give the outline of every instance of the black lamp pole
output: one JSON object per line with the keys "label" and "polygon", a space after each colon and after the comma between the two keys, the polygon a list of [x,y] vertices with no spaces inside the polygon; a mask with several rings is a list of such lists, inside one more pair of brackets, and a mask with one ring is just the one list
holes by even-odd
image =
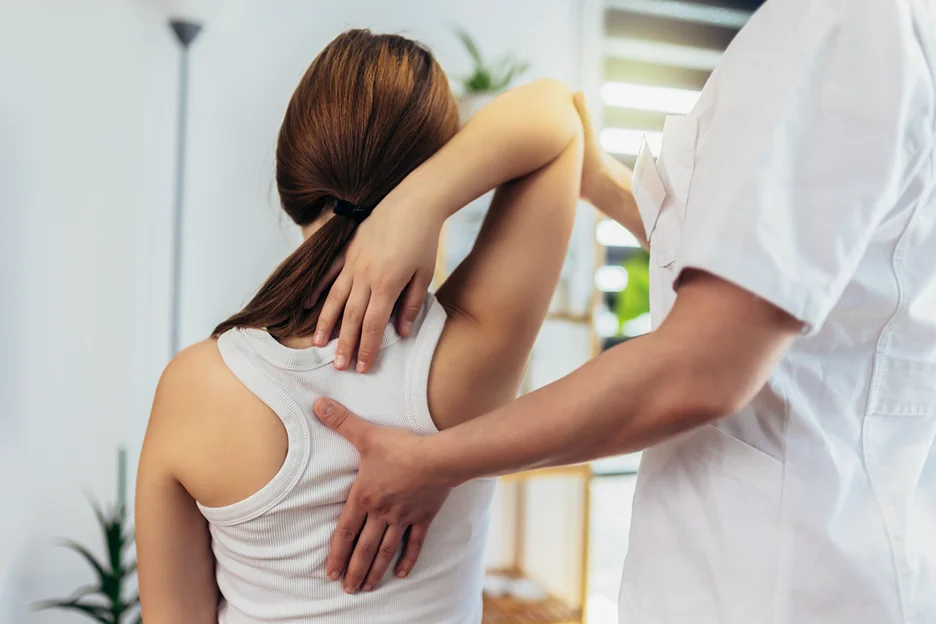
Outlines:
{"label": "black lamp pole", "polygon": [[171,355],[175,355],[180,349],[181,285],[183,216],[188,97],[189,69],[189,53],[190,45],[202,30],[202,24],[191,21],[175,19],[169,21],[170,26],[181,46],[179,81],[179,93],[177,127],[176,168],[173,220],[171,289],[170,342]]}

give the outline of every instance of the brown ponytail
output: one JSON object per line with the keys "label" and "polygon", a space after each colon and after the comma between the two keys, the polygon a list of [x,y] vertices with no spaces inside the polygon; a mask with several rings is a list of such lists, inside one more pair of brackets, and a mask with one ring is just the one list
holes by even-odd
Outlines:
{"label": "brown ponytail", "polygon": [[[403,178],[445,144],[458,129],[457,108],[444,73],[428,51],[417,43],[397,35],[375,35],[365,30],[351,30],[339,36],[326,47],[311,64],[290,100],[278,138],[276,179],[283,209],[297,225],[305,226],[319,220],[340,199],[369,209],[378,204]],[[310,335],[314,330],[320,304],[310,300],[334,262],[353,236],[356,221],[337,215],[331,217],[275,270],[244,309],[217,326],[212,334],[216,336],[234,327],[262,328],[279,338]]]}

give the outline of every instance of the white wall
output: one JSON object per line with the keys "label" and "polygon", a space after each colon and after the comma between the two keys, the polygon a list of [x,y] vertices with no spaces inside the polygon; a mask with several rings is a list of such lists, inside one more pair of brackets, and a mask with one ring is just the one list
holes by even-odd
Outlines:
{"label": "white wall", "polygon": [[[162,210],[169,197],[167,169],[160,164],[169,157],[171,144],[163,139],[147,154],[147,109],[171,108],[172,47],[168,34],[150,5],[122,0],[40,0],[34,1],[0,0],[0,206],[4,222],[3,232],[19,245],[4,248],[3,310],[16,318],[1,325],[13,338],[3,349],[4,392],[3,433],[10,429],[16,458],[2,448],[6,462],[22,462],[12,476],[24,504],[4,506],[0,539],[20,563],[25,591],[6,594],[1,617],[33,600],[66,595],[90,579],[89,570],[77,556],[52,546],[56,537],[67,536],[100,548],[101,542],[84,491],[110,501],[114,496],[116,448],[128,439],[128,423],[145,418],[133,394],[141,356],[153,360],[153,370],[165,359],[165,353],[134,352],[134,336],[142,330],[133,291],[153,276],[141,270],[141,215]],[[76,617],[49,613],[34,616],[34,622],[71,621]],[[152,228],[147,236],[163,240],[168,229]],[[147,102],[154,87],[159,97]],[[145,331],[165,332],[157,325]],[[5,484],[4,497],[15,484]]]}
{"label": "white wall", "polygon": [[[154,386],[168,355],[169,251],[177,60],[175,44],[153,0],[0,0],[0,283],[0,341],[0,473],[14,474],[24,502],[0,513],[0,596],[5,596],[6,548],[15,544],[26,588],[20,603],[66,594],[89,579],[87,567],[75,556],[51,545],[63,535],[96,546],[100,540],[83,491],[110,501],[114,495],[116,448],[126,443],[132,459],[139,447]],[[313,56],[337,33],[351,26],[398,32],[429,43],[451,75],[465,71],[469,63],[450,31],[455,23],[470,29],[490,56],[513,50],[534,64],[528,78],[550,75],[577,84],[580,66],[578,0],[333,0],[279,0],[275,3],[231,0],[193,46],[189,152],[184,251],[182,341],[187,344],[206,336],[215,323],[236,309],[295,243],[295,233],[281,220],[272,188],[275,135],[289,95]],[[74,616],[43,612],[30,622],[72,622]],[[24,518],[14,532],[12,517]],[[13,484],[0,481],[5,495]]]}
{"label": "white wall", "polygon": [[9,303],[25,299],[25,278],[22,266],[23,256],[21,237],[25,215],[12,207],[21,203],[24,190],[17,182],[22,172],[20,158],[2,146],[19,143],[21,132],[5,113],[3,91],[0,89],[0,343],[3,347],[0,351],[0,491],[4,499],[0,514],[0,624],[23,620],[23,606],[16,596],[21,592],[22,554],[18,545],[19,537],[23,530],[24,501],[18,478],[21,473],[21,453],[22,439],[21,398],[18,390],[22,377],[19,359],[23,353],[21,336],[24,317],[23,310]]}

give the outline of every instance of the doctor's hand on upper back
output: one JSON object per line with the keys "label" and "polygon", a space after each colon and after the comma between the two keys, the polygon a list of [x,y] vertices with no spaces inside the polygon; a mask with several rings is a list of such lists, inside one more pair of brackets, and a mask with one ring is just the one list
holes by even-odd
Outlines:
{"label": "doctor's hand on upper back", "polygon": [[344,255],[344,264],[329,292],[321,310],[313,340],[318,347],[327,344],[340,318],[341,324],[334,365],[341,370],[349,366],[357,348],[357,371],[362,372],[369,370],[376,359],[384,330],[399,299],[397,329],[401,335],[408,336],[422,307],[433,276],[443,220],[399,193],[391,192],[358,228]]}
{"label": "doctor's hand on upper back", "polygon": [[403,578],[408,575],[417,561],[430,524],[452,489],[435,481],[432,467],[423,465],[422,446],[426,439],[406,430],[381,427],[364,421],[341,405],[328,399],[318,399],[313,407],[319,420],[354,445],[360,454],[359,470],[333,535],[326,563],[326,572],[330,579],[337,581],[343,577],[342,586],[347,593],[372,590],[384,575],[403,543],[403,553],[395,568],[396,577]]}

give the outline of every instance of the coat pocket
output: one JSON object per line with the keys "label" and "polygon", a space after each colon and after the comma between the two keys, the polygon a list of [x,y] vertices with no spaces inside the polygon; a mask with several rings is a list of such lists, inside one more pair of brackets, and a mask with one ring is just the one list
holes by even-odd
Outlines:
{"label": "coat pocket", "polygon": [[658,266],[666,267],[674,262],[677,248],[680,242],[685,219],[686,209],[694,168],[698,121],[696,117],[671,115],[666,118],[664,127],[662,151],[658,163],[666,194],[650,238],[651,255]]}
{"label": "coat pocket", "polygon": [[[735,438],[712,425],[706,425],[680,441],[677,446],[665,449],[667,455],[654,472],[641,469],[634,505],[634,514],[621,591],[622,621],[641,621],[639,613],[653,613],[659,622],[692,622],[696,624],[743,624],[765,621],[765,612],[772,603],[778,568],[783,462]],[[644,452],[652,456],[655,449]]]}
{"label": "coat pocket", "polygon": [[936,594],[931,590],[936,584],[936,531],[933,523],[936,516],[936,363],[922,362],[879,353],[875,360],[875,371],[862,433],[863,460],[888,534],[905,608],[925,612],[936,612]]}

